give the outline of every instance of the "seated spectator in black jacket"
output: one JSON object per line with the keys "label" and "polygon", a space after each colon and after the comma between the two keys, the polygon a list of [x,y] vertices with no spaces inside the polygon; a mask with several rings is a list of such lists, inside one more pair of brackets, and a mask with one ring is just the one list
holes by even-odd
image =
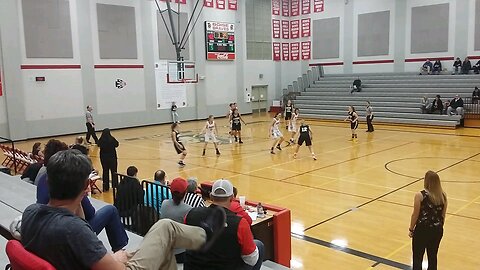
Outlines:
{"label": "seated spectator in black jacket", "polygon": [[451,74],[459,74],[460,69],[462,66],[462,62],[460,58],[458,57],[457,57],[453,65],[454,69],[454,72]]}
{"label": "seated spectator in black jacket", "polygon": [[144,192],[140,183],[137,177],[138,170],[135,166],[131,166],[127,168],[127,177],[124,177],[122,181],[119,183],[116,194],[116,199],[114,204],[117,208],[119,210],[120,216],[125,217],[131,216],[137,207],[139,205],[143,205]]}
{"label": "seated spectator in black jacket", "polygon": [[479,100],[480,102],[480,91],[478,87],[475,87],[475,89],[472,94],[472,103],[478,103]]}
{"label": "seated spectator in black jacket", "polygon": [[441,71],[442,73],[442,65],[440,61],[441,60],[436,60],[434,64],[433,63],[433,67],[432,74],[436,75],[440,74]]}
{"label": "seated spectator in black jacket", "polygon": [[443,114],[443,103],[441,99],[440,95],[436,95],[436,97],[432,104],[431,108],[431,112],[434,113],[438,111],[440,113],[438,114]]}
{"label": "seated spectator in black jacket", "polygon": [[473,65],[472,69],[473,69],[475,74],[480,74],[480,60],[474,65]]}
{"label": "seated spectator in black jacket", "polygon": [[427,59],[425,63],[422,65],[420,74],[419,75],[431,74],[433,67],[433,65],[429,59]]}
{"label": "seated spectator in black jacket", "polygon": [[447,110],[447,115],[451,116],[451,115],[455,114],[460,115],[463,120],[464,111],[463,104],[464,106],[463,100],[458,96],[460,95],[456,95],[455,97],[450,103]]}
{"label": "seated spectator in black jacket", "polygon": [[468,57],[467,56],[462,64],[462,74],[469,74],[469,72],[472,68],[471,63]]}
{"label": "seated spectator in black jacket", "polygon": [[353,85],[352,83],[351,93],[356,92],[360,92],[362,89],[362,83],[360,79],[361,78],[356,78],[358,79],[354,80]]}

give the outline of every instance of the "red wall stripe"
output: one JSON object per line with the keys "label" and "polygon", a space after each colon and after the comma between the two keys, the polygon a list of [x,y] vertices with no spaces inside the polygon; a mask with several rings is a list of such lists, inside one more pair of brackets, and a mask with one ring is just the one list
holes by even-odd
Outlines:
{"label": "red wall stripe", "polygon": [[99,69],[136,69],[143,69],[144,67],[144,65],[120,65],[116,64],[118,65],[94,65],[94,68]]}
{"label": "red wall stripe", "polygon": [[312,63],[308,65],[310,66],[335,66],[344,65],[344,62],[327,62],[325,63]]}
{"label": "red wall stripe", "polygon": [[[473,59],[477,60],[475,59],[480,59],[480,56],[468,56],[468,58],[473,60]],[[462,61],[463,63],[463,58]]]}
{"label": "red wall stripe", "polygon": [[354,61],[351,63],[355,65],[360,64],[379,64],[390,63],[394,63],[394,60],[390,59],[391,60],[368,60],[358,61]]}
{"label": "red wall stripe", "polygon": [[405,59],[405,62],[423,62],[427,60],[428,59],[432,61],[438,60],[445,61],[454,60],[454,57],[426,57],[422,58],[413,58]]}
{"label": "red wall stripe", "polygon": [[81,69],[81,65],[21,65],[21,69],[31,69],[29,70],[36,69]]}

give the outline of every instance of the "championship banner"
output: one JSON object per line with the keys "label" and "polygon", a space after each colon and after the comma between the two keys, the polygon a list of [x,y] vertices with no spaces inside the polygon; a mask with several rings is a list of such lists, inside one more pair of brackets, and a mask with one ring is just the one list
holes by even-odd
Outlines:
{"label": "championship banner", "polygon": [[228,0],[228,9],[231,10],[237,10],[237,0]]}
{"label": "championship banner", "polygon": [[292,17],[295,16],[299,16],[300,14],[300,0],[290,0],[291,6],[290,12]]}
{"label": "championship banner", "polygon": [[292,39],[296,39],[300,37],[300,21],[298,20],[292,20],[290,23],[290,38]]}
{"label": "championship banner", "polygon": [[282,20],[282,38],[285,39],[289,39],[290,37],[290,24],[288,20]]}
{"label": "championship banner", "polygon": [[214,7],[214,0],[204,0],[204,6],[207,7]]}
{"label": "championship banner", "polygon": [[291,16],[290,15],[290,5],[289,0],[282,0],[282,16],[287,17]]}
{"label": "championship banner", "polygon": [[288,61],[290,60],[290,56],[289,49],[290,51],[289,43],[282,43],[282,61]]}
{"label": "championship banner", "polygon": [[323,12],[324,10],[324,0],[314,0],[314,12]]}
{"label": "championship banner", "polygon": [[280,61],[281,59],[281,43],[277,42],[273,42],[272,44],[273,52],[273,61]]}
{"label": "championship banner", "polygon": [[310,60],[311,56],[311,41],[305,41],[307,42],[302,42],[301,46],[302,52],[302,60]]}
{"label": "championship banner", "polygon": [[298,42],[292,42],[294,43],[290,43],[290,53],[291,61],[298,61],[300,58],[300,43]]}
{"label": "championship banner", "polygon": [[280,15],[280,11],[281,7],[280,2],[282,0],[272,0],[272,15]]}
{"label": "championship banner", "polygon": [[302,15],[307,15],[311,13],[311,0],[302,0]]}
{"label": "championship banner", "polygon": [[216,8],[219,9],[224,10],[225,8],[225,1],[227,0],[216,0]]}
{"label": "championship banner", "polygon": [[311,19],[309,18],[307,19],[302,19],[301,22],[301,36],[304,37],[310,37],[311,35]]}
{"label": "championship banner", "polygon": [[280,33],[281,30],[280,29],[281,27],[280,20],[272,19],[272,37],[275,39],[280,39],[281,34]]}

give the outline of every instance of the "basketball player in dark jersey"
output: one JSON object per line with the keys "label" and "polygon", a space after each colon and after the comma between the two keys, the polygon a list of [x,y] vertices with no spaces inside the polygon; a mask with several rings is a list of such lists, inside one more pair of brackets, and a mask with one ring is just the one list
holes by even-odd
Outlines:
{"label": "basketball player in dark jersey", "polygon": [[358,121],[358,115],[356,112],[354,107],[353,106],[349,106],[348,111],[348,115],[346,119],[343,121],[349,121],[351,125],[351,131],[352,135],[351,140],[353,140],[357,138],[356,129],[357,129],[359,124]]}
{"label": "basketball player in dark jersey", "polygon": [[235,137],[235,141],[237,141],[237,137],[233,135],[235,134],[234,133],[232,129],[232,124],[231,117],[235,108],[236,108],[236,103],[230,103],[229,106],[229,111],[227,115],[227,119],[229,119],[229,129],[230,127],[229,133],[230,137],[229,140],[231,144],[233,142],[232,137]]}
{"label": "basketball player in dark jersey", "polygon": [[286,122],[286,129],[288,130],[289,125],[290,127],[290,123],[292,116],[293,108],[292,101],[290,100],[288,100],[286,105],[285,106],[284,114],[284,118]]}
{"label": "basketball player in dark jersey", "polygon": [[297,158],[297,154],[301,145],[305,142],[306,145],[311,153],[313,160],[317,160],[312,148],[312,132],[309,127],[302,118],[300,128],[299,126],[297,134],[298,132],[297,146],[294,153],[293,158]]}
{"label": "basketball player in dark jersey", "polygon": [[246,125],[245,121],[243,119],[237,108],[234,108],[233,112],[230,117],[231,124],[231,128],[234,136],[235,136],[235,142],[237,142],[237,136],[238,138],[238,143],[243,144],[243,142],[241,138],[241,123],[243,122],[244,125]]}
{"label": "basketball player in dark jersey", "polygon": [[171,127],[172,132],[171,133],[171,138],[175,149],[177,153],[177,154],[181,154],[180,157],[180,161],[179,159],[178,164],[181,168],[185,166],[184,160],[187,154],[186,148],[183,144],[180,139],[179,124],[177,123],[173,123]]}

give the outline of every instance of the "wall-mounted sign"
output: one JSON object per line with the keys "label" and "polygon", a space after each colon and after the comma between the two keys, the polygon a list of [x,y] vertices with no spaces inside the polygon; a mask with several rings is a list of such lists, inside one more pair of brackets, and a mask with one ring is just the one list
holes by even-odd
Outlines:
{"label": "wall-mounted sign", "polygon": [[205,24],[206,46],[206,54],[207,60],[215,60],[226,61],[235,59],[235,25],[232,23],[206,21]]}

